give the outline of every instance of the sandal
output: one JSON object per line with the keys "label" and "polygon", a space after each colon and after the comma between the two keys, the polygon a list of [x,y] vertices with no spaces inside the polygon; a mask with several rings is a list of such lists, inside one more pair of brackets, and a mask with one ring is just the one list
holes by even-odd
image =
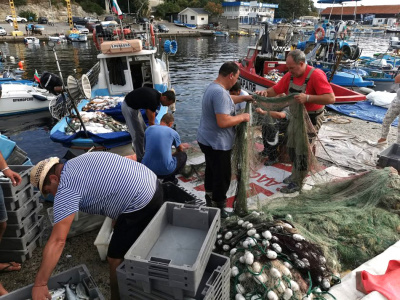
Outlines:
{"label": "sandal", "polygon": [[0,267],[1,265],[5,265],[6,266],[1,269],[0,268],[0,273],[6,273],[14,271],[20,271],[21,269],[21,265],[17,263],[13,262],[8,262],[10,263],[0,263]]}

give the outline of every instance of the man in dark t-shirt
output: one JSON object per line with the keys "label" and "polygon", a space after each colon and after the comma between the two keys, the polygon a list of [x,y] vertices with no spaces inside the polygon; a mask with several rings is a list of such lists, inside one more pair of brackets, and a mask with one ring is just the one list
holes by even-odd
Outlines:
{"label": "man in dark t-shirt", "polygon": [[143,87],[134,90],[127,94],[121,106],[122,113],[126,121],[127,126],[132,139],[133,148],[137,156],[137,161],[140,163],[144,155],[144,132],[146,128],[146,125],[143,119],[140,109],[146,109],[146,114],[149,126],[155,125],[155,113],[159,105],[169,106],[175,102],[175,93],[171,90],[161,93],[153,88]]}

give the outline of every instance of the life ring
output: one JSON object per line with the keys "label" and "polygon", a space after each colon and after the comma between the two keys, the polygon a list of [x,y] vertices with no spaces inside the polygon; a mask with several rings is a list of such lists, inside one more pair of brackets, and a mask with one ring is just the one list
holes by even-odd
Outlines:
{"label": "life ring", "polygon": [[325,36],[325,31],[323,27],[318,27],[315,31],[314,35],[316,40],[319,41],[323,40]]}
{"label": "life ring", "polygon": [[155,36],[153,26],[154,25],[150,24],[150,29],[151,39],[153,47],[157,46],[156,45],[155,40]]}

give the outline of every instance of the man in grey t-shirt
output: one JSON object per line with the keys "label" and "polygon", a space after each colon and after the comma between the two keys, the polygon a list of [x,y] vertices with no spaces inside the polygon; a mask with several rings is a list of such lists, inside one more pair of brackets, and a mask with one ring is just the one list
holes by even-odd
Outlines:
{"label": "man in grey t-shirt", "polygon": [[226,206],[226,194],[229,188],[231,177],[231,151],[235,136],[235,131],[234,126],[244,122],[248,122],[250,118],[249,114],[245,113],[237,116],[235,114],[235,104],[245,101],[252,101],[251,95],[243,96],[230,96],[228,90],[237,82],[239,75],[239,66],[234,62],[226,62],[221,66],[217,79],[208,86],[203,96],[202,105],[202,113],[197,135],[197,140],[202,151],[205,155],[206,166],[205,175],[205,181],[206,201],[208,206],[212,206],[220,208],[222,217],[227,217],[228,213],[224,209]]}

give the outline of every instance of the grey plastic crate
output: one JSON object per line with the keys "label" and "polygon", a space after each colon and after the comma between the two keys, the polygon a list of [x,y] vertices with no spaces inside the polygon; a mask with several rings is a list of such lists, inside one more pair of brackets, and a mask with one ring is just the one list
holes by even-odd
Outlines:
{"label": "grey plastic crate", "polygon": [[31,242],[32,242],[37,235],[43,231],[43,216],[40,216],[38,222],[32,225],[30,229],[26,232],[26,234],[21,237],[3,237],[2,241],[0,244],[0,250],[26,250]]}
{"label": "grey plastic crate", "polygon": [[[86,265],[82,264],[72,268],[68,270],[53,276],[49,280],[48,285],[49,289],[55,289],[60,288],[60,283],[64,283],[69,282],[75,284],[82,282],[85,287],[90,299],[93,300],[105,300],[104,296],[101,293],[94,281]],[[4,296],[0,297],[1,300],[29,299],[31,298],[31,292],[33,284],[22,288],[12,292]]]}
{"label": "grey plastic crate", "polygon": [[22,222],[17,224],[7,224],[6,230],[3,236],[4,237],[21,237],[27,233],[31,227],[31,226],[37,222],[39,218],[39,214],[43,206],[44,205],[40,204],[39,205],[36,209],[26,216]]}
{"label": "grey plastic crate", "polygon": [[37,236],[35,237],[33,241],[29,244],[26,250],[4,250],[0,251],[0,261],[14,261],[19,263],[23,263],[26,260],[32,257],[33,252],[38,246],[42,246],[43,242],[43,232],[42,232]]}
{"label": "grey plastic crate", "polygon": [[169,286],[184,289],[189,295],[194,296],[200,283],[202,277],[220,226],[220,211],[216,208],[202,207],[191,205],[166,202],[161,208],[127,253],[125,257],[127,277],[136,281],[150,282],[160,280],[168,282]]}
{"label": "grey plastic crate", "polygon": [[23,189],[16,193],[16,195],[11,197],[4,197],[5,204],[7,212],[8,211],[13,211],[18,209],[24,205],[34,194],[34,190],[32,185],[29,184]]}
{"label": "grey plastic crate", "polygon": [[[200,285],[196,294],[194,297],[195,300],[229,300],[230,294],[230,262],[229,258],[215,253],[211,253],[210,258],[205,269]],[[146,292],[146,283],[129,279],[126,277],[125,264],[123,263],[117,268],[117,272],[120,294],[122,299],[134,299],[139,296],[157,300],[159,299],[166,300],[183,299],[188,296],[184,290],[175,288],[171,288],[167,285],[159,282]]]}
{"label": "grey plastic crate", "polygon": [[6,161],[8,165],[22,165],[28,160],[27,153],[16,145],[15,145],[14,149],[8,157]]}
{"label": "grey plastic crate", "polygon": [[34,196],[27,201],[23,206],[18,209],[14,211],[8,211],[7,213],[8,219],[7,224],[20,224],[32,211],[36,210],[39,205],[40,192],[37,192]]}
{"label": "grey plastic crate", "polygon": [[23,189],[29,184],[30,184],[30,172],[33,167],[34,166],[16,165],[9,165],[10,169],[20,174],[22,180],[20,184],[17,186],[13,186],[11,182],[11,180],[4,181],[0,181],[0,185],[3,191],[4,197],[15,197],[17,192],[18,192]]}
{"label": "grey plastic crate", "polygon": [[395,143],[383,151],[379,154],[378,155],[378,166],[383,167],[388,167],[390,166],[394,168],[398,171],[400,172],[400,144]]}

